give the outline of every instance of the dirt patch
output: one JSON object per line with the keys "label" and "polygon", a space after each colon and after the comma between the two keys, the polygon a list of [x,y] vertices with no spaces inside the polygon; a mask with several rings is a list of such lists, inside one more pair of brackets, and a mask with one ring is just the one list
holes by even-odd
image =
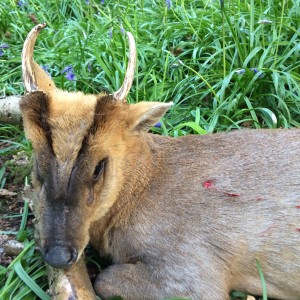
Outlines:
{"label": "dirt patch", "polygon": [[[22,197],[23,188],[24,188],[25,177],[30,175],[31,166],[28,157],[25,152],[20,151],[16,154],[9,154],[0,156],[0,168],[6,168],[0,179],[0,183],[2,183],[0,191],[0,265],[4,267],[8,266],[18,254],[18,253],[12,251],[8,251],[5,245],[16,239],[16,235],[20,228],[24,206],[24,201]],[[33,227],[33,217],[31,213],[27,219],[26,227],[30,231]],[[0,149],[7,148],[9,145],[2,142]],[[18,239],[21,240],[25,237],[18,236]]]}

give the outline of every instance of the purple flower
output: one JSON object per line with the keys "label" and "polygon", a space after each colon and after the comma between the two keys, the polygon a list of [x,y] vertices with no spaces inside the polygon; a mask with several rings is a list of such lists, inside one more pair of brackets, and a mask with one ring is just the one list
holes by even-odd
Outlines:
{"label": "purple flower", "polygon": [[160,128],[162,126],[161,122],[157,122],[159,123],[155,124],[155,127]]}
{"label": "purple flower", "polygon": [[109,30],[109,34],[110,40],[112,38],[113,34],[112,28],[110,28]]}
{"label": "purple flower", "polygon": [[101,0],[101,4],[103,5],[105,1],[103,0]]}
{"label": "purple flower", "polygon": [[9,45],[5,43],[1,45],[0,46],[1,49],[5,49],[9,48]]}
{"label": "purple flower", "polygon": [[[251,71],[255,74],[259,73],[261,71],[256,68],[250,68]],[[263,77],[262,71],[258,77],[261,78]]]}
{"label": "purple flower", "polygon": [[24,1],[20,0],[19,0],[17,4],[19,7],[22,7],[27,5],[28,3]]}
{"label": "purple flower", "polygon": [[69,80],[69,81],[73,81],[76,80],[76,77],[73,70],[73,66],[71,65],[69,65],[65,67],[61,72],[61,74],[67,73],[65,74],[65,78]]}
{"label": "purple flower", "polygon": [[92,64],[90,61],[87,66],[88,71],[91,72],[92,70]]}
{"label": "purple flower", "polygon": [[121,24],[121,28],[120,28],[123,35],[125,34],[125,30]]}
{"label": "purple flower", "polygon": [[85,0],[86,4],[89,4],[90,2],[90,0]]}
{"label": "purple flower", "polygon": [[0,44],[0,56],[1,58],[4,54],[4,51],[1,49],[5,49],[9,48],[9,45],[5,43],[4,42],[1,46]]}
{"label": "purple flower", "polygon": [[[246,70],[244,69],[238,69],[240,70],[236,70],[235,73],[235,74],[240,75],[244,74],[245,72],[246,74]],[[255,74],[260,73],[258,72],[262,72],[256,68],[250,68],[249,70]],[[261,74],[257,77],[261,78],[262,76],[262,74]]]}
{"label": "purple flower", "polygon": [[234,72],[238,75],[244,74],[246,71],[245,69],[241,69]]}
{"label": "purple flower", "polygon": [[259,70],[255,68],[251,68],[250,70],[255,74],[259,72]]}
{"label": "purple flower", "polygon": [[172,3],[172,1],[170,0],[166,0],[165,2],[168,9],[171,9]]}
{"label": "purple flower", "polygon": [[71,70],[67,72],[65,76],[69,81],[75,81],[76,79],[76,77],[73,71],[74,70]]}
{"label": "purple flower", "polygon": [[73,66],[71,65],[69,65],[65,67],[61,72],[61,74],[63,74],[71,70],[73,70]]}

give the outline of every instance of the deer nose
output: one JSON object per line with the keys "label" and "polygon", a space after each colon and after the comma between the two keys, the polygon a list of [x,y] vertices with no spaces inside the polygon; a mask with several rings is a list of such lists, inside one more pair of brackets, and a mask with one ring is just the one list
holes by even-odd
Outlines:
{"label": "deer nose", "polygon": [[47,246],[44,248],[43,255],[45,262],[54,268],[61,269],[66,269],[70,267],[75,261],[76,263],[78,253],[76,249],[72,247],[66,246],[57,245],[53,245],[51,246]]}

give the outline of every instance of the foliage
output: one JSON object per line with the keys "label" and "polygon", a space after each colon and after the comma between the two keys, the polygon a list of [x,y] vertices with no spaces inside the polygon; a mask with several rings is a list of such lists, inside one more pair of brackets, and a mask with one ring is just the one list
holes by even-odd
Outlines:
{"label": "foliage", "polygon": [[[45,2],[34,0],[17,4],[12,1],[5,0],[0,6],[0,13],[5,17],[0,20],[1,44],[9,45],[0,59],[2,66],[0,72],[0,90],[2,94],[17,94],[22,92],[20,55],[23,41],[35,22],[47,22],[48,28],[39,36],[35,53],[36,60],[47,69],[59,87],[70,90],[81,90],[87,93],[94,93],[101,90],[113,91],[118,89],[122,81],[126,64],[126,39],[122,33],[123,29],[131,31],[137,40],[138,50],[138,65],[134,84],[129,99],[130,103],[142,100],[174,101],[175,105],[169,115],[164,134],[180,135],[199,132],[192,127],[188,126],[181,127],[180,123],[192,121],[207,132],[243,127],[267,128],[298,126],[300,89],[299,34],[300,13],[298,1],[267,1],[258,0],[221,2],[222,6],[216,1],[170,1],[167,6],[166,1],[136,1],[132,4],[128,1],[51,1]],[[61,74],[66,66],[71,66],[74,77],[68,72]],[[198,107],[198,115],[197,121],[195,114]]]}
{"label": "foliage", "polygon": [[[46,270],[43,264],[40,256],[34,253],[34,242],[32,241],[25,240],[25,247],[23,251],[15,258],[11,264],[7,267],[0,266],[0,295],[1,299],[5,300],[12,299],[36,299],[36,295],[38,295],[40,299],[44,299],[46,300],[50,299],[48,295],[44,292],[42,288],[47,286]],[[39,285],[35,282],[38,281]]]}
{"label": "foliage", "polygon": [[[143,1],[55,0],[51,1],[29,0],[25,1],[3,0],[0,5],[0,95],[20,94],[24,92],[22,84],[20,53],[26,36],[36,22],[45,22],[49,25],[39,36],[35,50],[35,60],[46,69],[60,88],[71,91],[80,90],[86,93],[96,93],[103,90],[111,92],[119,88],[125,72],[127,59],[127,41],[123,33],[124,29],[133,33],[138,44],[138,64],[134,83],[127,101],[134,103],[145,99],[151,101],[174,101],[174,106],[158,127],[153,128],[154,132],[166,135],[181,136],[190,133],[200,134],[239,128],[271,128],[299,126],[300,72],[300,6],[299,1],[251,0],[203,0]],[[9,299],[7,291],[16,293],[18,300],[23,295],[33,299],[32,292],[28,291],[28,283],[20,275],[20,266],[35,280],[45,273],[40,258],[33,254],[33,243],[25,240],[29,248],[8,268],[0,267],[0,299]],[[30,155],[31,147],[24,137],[21,128],[4,125],[0,127],[0,157],[12,155],[22,150]],[[7,175],[2,165],[0,172],[0,183],[2,187],[6,184]]]}

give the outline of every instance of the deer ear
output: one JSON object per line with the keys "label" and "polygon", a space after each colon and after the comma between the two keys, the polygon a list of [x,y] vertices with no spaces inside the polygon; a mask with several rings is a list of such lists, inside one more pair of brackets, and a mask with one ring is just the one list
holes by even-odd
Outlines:
{"label": "deer ear", "polygon": [[152,126],[158,123],[159,121],[166,112],[173,104],[173,102],[166,103],[154,102],[141,102],[136,104],[130,105],[128,116],[129,126],[131,130],[138,131],[146,131]]}
{"label": "deer ear", "polygon": [[47,92],[48,91],[55,90],[57,89],[54,82],[52,80],[50,76],[34,61],[33,62],[33,67],[36,79],[37,86],[39,90]]}

